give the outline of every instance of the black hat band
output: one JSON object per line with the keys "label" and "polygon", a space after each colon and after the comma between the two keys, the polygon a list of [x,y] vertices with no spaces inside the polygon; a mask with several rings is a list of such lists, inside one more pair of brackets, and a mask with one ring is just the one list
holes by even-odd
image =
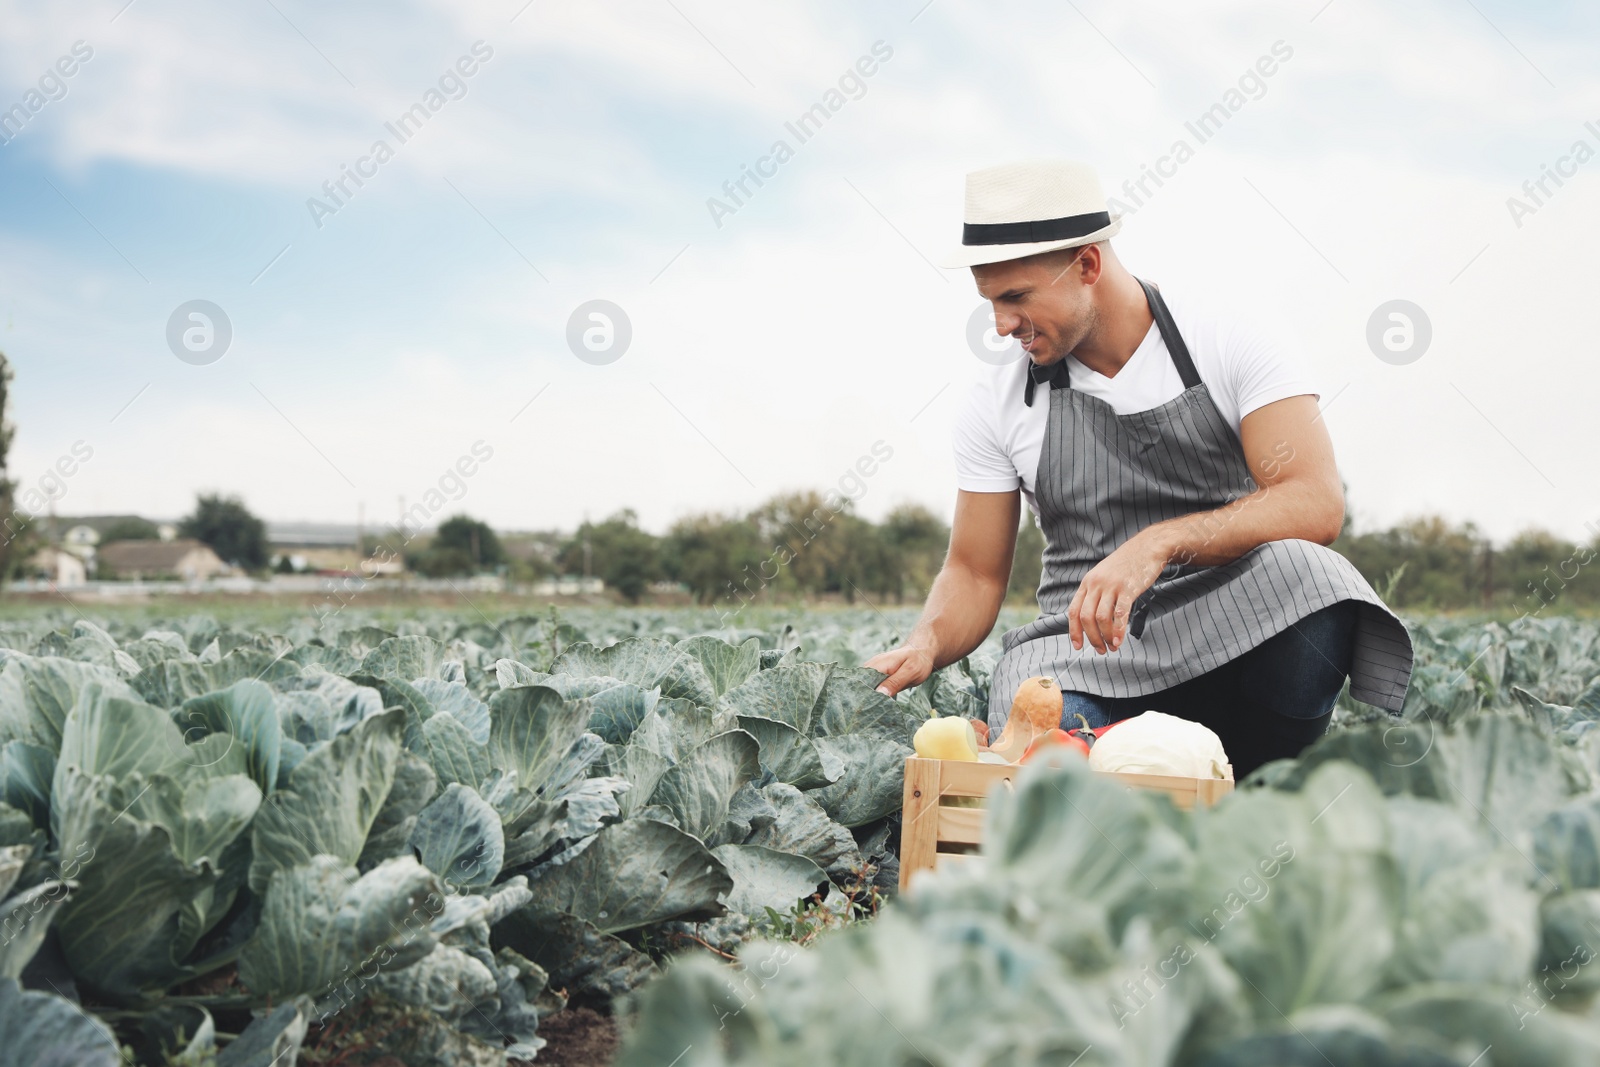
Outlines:
{"label": "black hat band", "polygon": [[1109,212],[1104,211],[1052,219],[992,224],[964,224],[962,245],[995,245],[1037,243],[1082,237],[1109,226],[1111,222]]}

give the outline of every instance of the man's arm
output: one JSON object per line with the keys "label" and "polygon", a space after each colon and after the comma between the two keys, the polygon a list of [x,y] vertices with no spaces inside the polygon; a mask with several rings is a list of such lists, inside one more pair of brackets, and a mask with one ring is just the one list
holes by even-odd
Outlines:
{"label": "man's arm", "polygon": [[1075,648],[1082,648],[1085,639],[1099,652],[1116,651],[1124,639],[1132,602],[1153,584],[1168,563],[1214,565],[1229,562],[1269,540],[1302,539],[1326,545],[1336,539],[1343,523],[1344,499],[1332,446],[1314,396],[1302,395],[1283,399],[1255,410],[1241,420],[1241,445],[1259,489],[1222,507],[1152,524],[1120,546],[1085,577],[1068,609],[1070,634]]}
{"label": "man's arm", "polygon": [[1343,492],[1330,439],[1313,395],[1289,397],[1250,412],[1241,422],[1241,444],[1259,490],[1214,511],[1179,517],[1150,527],[1163,535],[1171,563],[1224,564],[1267,541],[1298,538],[1326,545],[1336,539],[1343,524],[1344,510]]}
{"label": "man's arm", "polygon": [[994,493],[959,491],[947,557],[928,595],[921,617],[902,646],[871,658],[864,665],[889,675],[878,689],[891,697],[926,680],[934,670],[956,661],[974,650],[990,633],[1006,596],[1020,515],[1020,492],[1016,490]]}

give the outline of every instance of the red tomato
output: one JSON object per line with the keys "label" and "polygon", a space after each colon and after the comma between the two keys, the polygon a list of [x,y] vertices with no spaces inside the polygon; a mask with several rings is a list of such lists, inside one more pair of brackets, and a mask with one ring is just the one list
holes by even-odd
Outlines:
{"label": "red tomato", "polygon": [[1061,729],[1052,729],[1037,736],[1028,746],[1020,762],[1026,763],[1038,752],[1049,747],[1062,746],[1075,751],[1086,757],[1089,752],[1089,745],[1081,739],[1072,735]]}

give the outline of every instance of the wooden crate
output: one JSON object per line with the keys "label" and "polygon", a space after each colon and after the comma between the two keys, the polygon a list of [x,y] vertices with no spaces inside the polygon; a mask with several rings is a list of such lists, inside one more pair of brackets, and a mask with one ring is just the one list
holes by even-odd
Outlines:
{"label": "wooden crate", "polygon": [[[950,798],[985,798],[992,787],[1003,780],[1008,785],[1025,769],[1021,766],[931,759],[912,756],[906,760],[900,864],[900,889],[905,891],[914,872],[962,863],[978,849],[985,808],[952,806],[943,802]],[[1095,772],[1128,786],[1167,793],[1176,806],[1188,810],[1198,802],[1210,805],[1234,789],[1234,781],[1226,779],[1207,779],[1115,772]]]}

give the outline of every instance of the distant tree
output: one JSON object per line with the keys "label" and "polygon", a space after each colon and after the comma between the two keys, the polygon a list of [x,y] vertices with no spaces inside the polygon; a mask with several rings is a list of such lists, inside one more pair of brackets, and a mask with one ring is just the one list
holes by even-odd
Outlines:
{"label": "distant tree", "polygon": [[1530,529],[1519,534],[1491,558],[1485,560],[1482,568],[1486,593],[1495,600],[1500,590],[1513,608],[1531,614],[1562,610],[1562,606],[1592,605],[1600,601],[1600,562],[1593,547],[1584,548],[1542,530]]}
{"label": "distant tree", "polygon": [[102,543],[130,540],[154,540],[160,537],[159,528],[153,523],[140,517],[124,517],[116,520],[109,525],[102,534],[100,539]]}
{"label": "distant tree", "polygon": [[906,504],[893,509],[881,525],[881,535],[892,551],[897,580],[892,591],[898,601],[908,591],[920,598],[926,595],[941,567],[948,550],[950,530],[938,516],[922,505]]}
{"label": "distant tree", "polygon": [[750,580],[753,588],[760,584],[759,571],[768,554],[754,525],[745,519],[714,514],[701,514],[680,519],[670,530],[662,543],[662,564],[665,575],[686,585],[699,603],[708,604],[744,592],[743,581]]}
{"label": "distant tree", "polygon": [[495,532],[487,523],[459,513],[442,523],[430,541],[424,546],[405,554],[406,565],[412,570],[429,577],[443,577],[469,575],[498,567],[506,562],[506,552]]}
{"label": "distant tree", "polygon": [[[1483,595],[1482,561],[1490,544],[1473,522],[1455,525],[1436,515],[1411,519],[1389,529],[1363,534],[1352,533],[1335,541],[1331,547],[1345,555],[1375,587],[1382,587],[1390,574],[1400,574],[1391,598],[1393,606],[1406,606],[1438,611],[1481,606]],[[1398,573],[1403,562],[1406,571]]]}
{"label": "distant tree", "polygon": [[267,566],[268,556],[264,522],[248,511],[238,497],[225,497],[219,494],[202,494],[197,497],[196,510],[179,524],[180,536],[200,540],[213,548],[222,559],[233,565],[250,570],[259,570]]}
{"label": "distant tree", "polygon": [[854,603],[857,597],[894,595],[900,590],[901,578],[894,546],[884,537],[882,529],[853,514],[844,513],[835,517],[820,539],[824,547],[828,564],[826,590],[840,593],[847,602]]}
{"label": "distant tree", "polygon": [[448,519],[440,525],[429,550],[443,551],[454,550],[464,553],[475,569],[486,569],[495,567],[505,562],[505,552],[495,532],[487,523],[463,514],[459,514]]}
{"label": "distant tree", "polygon": [[291,574],[295,573],[295,567],[293,561],[287,553],[279,555],[277,563],[274,568],[275,572],[281,574]]}
{"label": "distant tree", "polygon": [[776,592],[789,591],[814,595],[829,591],[831,578],[834,591],[839,590],[837,556],[845,546],[837,535],[841,516],[853,513],[853,503],[847,499],[838,503],[836,510],[820,492],[806,491],[775,496],[750,513],[749,520],[755,527],[772,563],[764,563],[761,587]]}
{"label": "distant tree", "polygon": [[562,572],[568,574],[588,573],[601,578],[631,603],[638,603],[651,582],[664,578],[660,540],[638,526],[636,513],[631,509],[624,509],[599,524],[585,522],[563,546],[557,561]]}

